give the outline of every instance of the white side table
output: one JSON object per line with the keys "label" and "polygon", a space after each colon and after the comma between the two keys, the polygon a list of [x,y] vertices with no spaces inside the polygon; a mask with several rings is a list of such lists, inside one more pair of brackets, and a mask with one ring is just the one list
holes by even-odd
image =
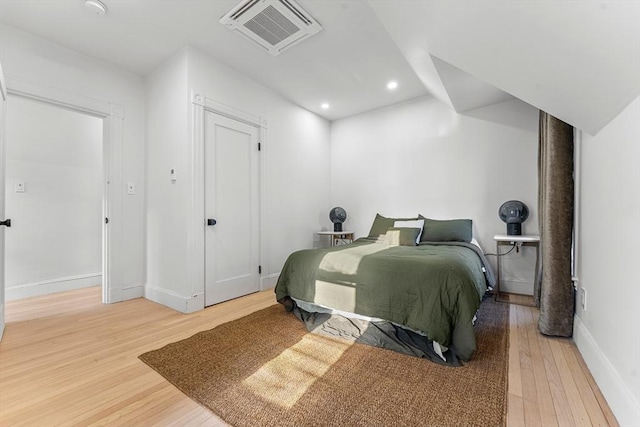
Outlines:
{"label": "white side table", "polygon": [[539,307],[540,293],[539,271],[540,261],[540,235],[507,235],[499,234],[494,236],[494,240],[496,241],[497,265],[496,285],[495,300],[502,302],[510,302],[510,301],[500,299],[501,265],[501,260],[502,254],[500,251],[500,246],[532,246],[536,248],[536,257],[534,277],[533,288],[534,286],[534,306]]}
{"label": "white side table", "polygon": [[336,246],[340,244],[345,244],[352,243],[354,239],[354,231],[341,231],[337,232],[331,231],[321,231],[316,233],[321,236],[330,236],[331,240],[331,247]]}

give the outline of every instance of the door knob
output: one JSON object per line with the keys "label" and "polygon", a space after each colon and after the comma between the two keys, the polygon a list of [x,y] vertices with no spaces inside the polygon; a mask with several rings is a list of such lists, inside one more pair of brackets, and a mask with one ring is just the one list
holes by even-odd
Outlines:
{"label": "door knob", "polygon": [[216,225],[217,221],[214,219],[207,219],[207,226],[212,226]]}
{"label": "door knob", "polygon": [[0,226],[12,227],[11,226],[11,219],[6,219],[8,220],[0,221]]}

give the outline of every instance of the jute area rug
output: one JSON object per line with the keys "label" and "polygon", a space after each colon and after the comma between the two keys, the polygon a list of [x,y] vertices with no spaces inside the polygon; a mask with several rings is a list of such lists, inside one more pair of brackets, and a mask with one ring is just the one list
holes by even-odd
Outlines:
{"label": "jute area rug", "polygon": [[508,347],[508,306],[488,299],[482,303],[476,326],[478,348],[471,361],[460,367],[450,367],[386,350],[307,332],[302,323],[279,304],[140,356],[142,360],[191,398],[206,407],[232,426],[505,426],[506,410]]}

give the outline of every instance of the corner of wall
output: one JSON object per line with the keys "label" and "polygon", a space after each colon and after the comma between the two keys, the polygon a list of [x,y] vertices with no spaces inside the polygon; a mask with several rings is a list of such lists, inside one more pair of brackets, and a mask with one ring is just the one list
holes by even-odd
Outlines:
{"label": "corner of wall", "polygon": [[280,275],[280,273],[274,273],[260,278],[260,290],[262,291],[275,288],[277,282]]}
{"label": "corner of wall", "polygon": [[191,313],[200,310],[204,309],[204,293],[200,293],[189,297],[185,297],[169,290],[158,288],[147,285],[144,287],[143,294],[144,298],[168,307],[185,314]]}

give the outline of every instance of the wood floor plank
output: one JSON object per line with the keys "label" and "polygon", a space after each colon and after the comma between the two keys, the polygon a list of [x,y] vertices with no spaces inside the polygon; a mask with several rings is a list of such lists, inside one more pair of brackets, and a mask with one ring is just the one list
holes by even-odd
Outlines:
{"label": "wood floor plank", "polygon": [[509,370],[508,375],[509,389],[509,393],[521,398],[523,397],[519,353],[520,346],[519,344],[518,325],[518,321],[516,305],[511,305],[510,308],[509,335]]}
{"label": "wood floor plank", "polygon": [[508,393],[507,418],[507,425],[511,427],[522,427],[526,426],[524,415],[524,401],[522,397]]}
{"label": "wood floor plank", "polygon": [[518,320],[518,325],[520,365],[522,380],[522,388],[524,404],[525,425],[532,427],[538,426],[542,426],[542,421],[539,406],[533,362],[530,352],[531,353],[528,336],[528,329],[526,311],[526,307],[518,305],[516,309]]}
{"label": "wood floor plank", "polygon": [[112,420],[116,420],[124,413],[128,413],[135,404],[143,399],[147,395],[158,391],[168,386],[165,381],[159,381],[156,385],[152,386],[148,385],[136,393],[125,399],[120,399],[114,402],[103,404],[91,413],[84,415],[80,420],[73,420],[78,423],[75,425],[95,426],[108,425]]}
{"label": "wood floor plank", "polygon": [[523,310],[527,324],[527,335],[535,381],[536,394],[538,401],[540,416],[542,423],[545,427],[550,427],[558,425],[558,422],[549,385],[549,380],[547,377],[543,358],[538,339],[539,335],[537,328],[537,322],[534,321],[533,309],[530,307],[523,307]]}
{"label": "wood floor plank", "polygon": [[597,426],[609,426],[603,412],[600,408],[600,405],[594,394],[578,360],[580,356],[575,346],[568,343],[560,343],[570,371],[574,379],[577,388],[584,403],[592,425]]}
{"label": "wood floor plank", "polygon": [[553,403],[558,425],[562,427],[571,427],[576,426],[573,416],[570,409],[566,393],[552,352],[549,343],[550,339],[546,338],[538,334],[538,343],[543,359],[544,366]]}
{"label": "wood floor plank", "polygon": [[592,425],[585,407],[575,383],[574,379],[568,366],[564,355],[560,341],[551,340],[549,343],[550,348],[552,352],[567,398],[568,403],[574,420],[578,426],[584,426],[588,427]]}
{"label": "wood floor plank", "polygon": [[578,356],[576,357],[582,369],[583,373],[589,384],[591,389],[594,394],[602,412],[605,419],[608,425],[612,427],[619,427],[619,424],[616,419],[601,391],[597,385],[583,358],[580,356],[575,343],[572,344],[575,349],[575,351]]}
{"label": "wood floor plank", "polygon": [[[102,305],[100,287],[95,287],[8,302],[6,306],[7,327],[0,348],[0,426],[109,426],[120,425],[227,426],[222,420],[187,397],[137,358],[141,354],[259,310],[275,303],[273,291],[269,290],[220,304],[192,314],[183,314],[141,298],[112,305]],[[599,425],[618,426],[574,344],[545,338],[536,331],[537,309],[513,303],[510,307],[509,335],[510,339],[507,420],[508,427],[555,425],[570,425],[569,418],[578,426]],[[523,304],[531,303],[530,296],[519,296],[509,300]]]}

